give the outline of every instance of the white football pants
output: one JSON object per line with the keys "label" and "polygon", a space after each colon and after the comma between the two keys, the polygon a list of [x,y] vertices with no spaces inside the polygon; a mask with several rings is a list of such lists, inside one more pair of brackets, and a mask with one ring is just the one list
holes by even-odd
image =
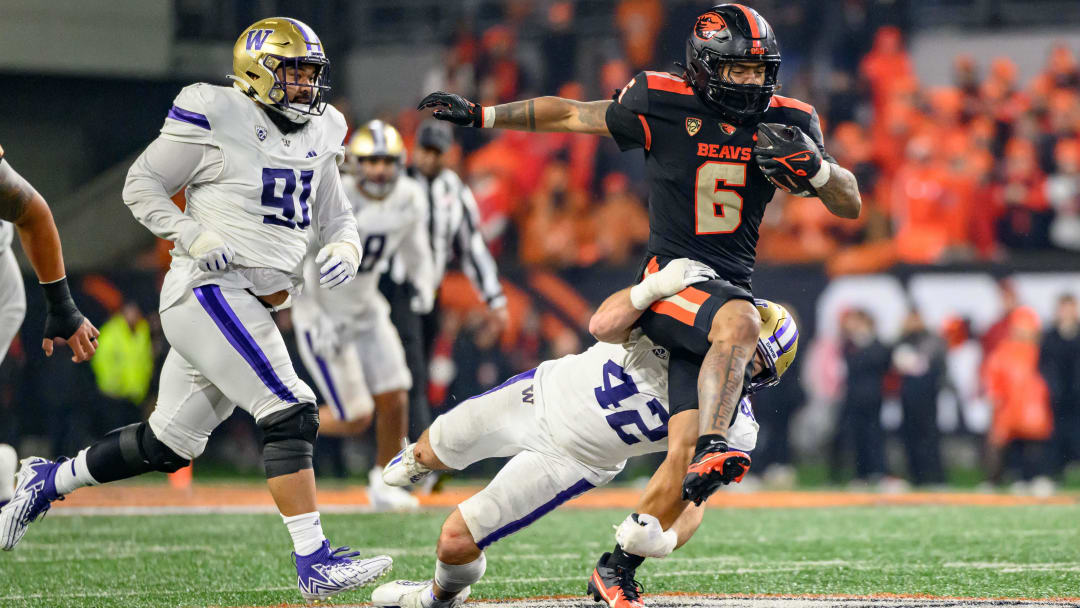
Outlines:
{"label": "white football pants", "polygon": [[252,415],[257,422],[268,415],[300,403],[315,403],[315,396],[309,387],[297,377],[283,339],[268,310],[255,297],[244,290],[205,285],[187,292],[178,302],[161,313],[162,328],[171,348],[163,366],[157,404],[148,421],[156,437],[183,458],[192,459],[201,454],[211,433],[238,406]]}

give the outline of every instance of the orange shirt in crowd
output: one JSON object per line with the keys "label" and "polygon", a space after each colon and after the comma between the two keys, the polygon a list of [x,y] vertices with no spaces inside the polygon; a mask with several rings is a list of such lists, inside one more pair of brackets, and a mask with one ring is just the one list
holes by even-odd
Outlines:
{"label": "orange shirt in crowd", "polygon": [[936,164],[912,164],[902,166],[894,177],[891,210],[896,226],[896,238],[897,252],[901,260],[910,263],[932,263],[938,261],[951,241],[950,235],[953,222],[951,216],[955,211],[947,185],[948,175],[945,169]]}
{"label": "orange shirt in crowd", "polygon": [[1051,436],[1053,425],[1048,388],[1038,369],[1038,345],[1034,342],[1009,339],[1000,344],[991,355],[985,371],[987,392],[993,406],[993,418],[988,438],[992,444],[1002,446],[1013,440],[1047,440]]}

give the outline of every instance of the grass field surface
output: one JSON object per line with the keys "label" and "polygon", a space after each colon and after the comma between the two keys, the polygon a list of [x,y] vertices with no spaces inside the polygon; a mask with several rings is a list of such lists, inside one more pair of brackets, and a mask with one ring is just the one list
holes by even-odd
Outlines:
{"label": "grass field surface", "polygon": [[[969,605],[963,600],[933,601],[912,596],[955,598],[1076,598],[1080,593],[1080,505],[987,506],[919,505],[806,508],[712,508],[696,538],[667,559],[647,561],[637,573],[648,594],[863,596],[894,594],[907,597],[873,600],[874,605]],[[278,516],[270,514],[229,514],[102,516],[71,515],[59,509],[34,525],[14,552],[0,554],[0,607],[43,606],[266,606],[299,604],[287,534]],[[625,517],[626,509],[564,509],[489,548],[487,576],[472,589],[476,600],[570,596],[581,600],[516,602],[521,606],[593,606],[582,595],[595,560],[613,545],[612,526]],[[435,540],[446,509],[434,509],[412,514],[326,514],[323,525],[331,541],[371,555],[385,553],[395,557],[395,567],[389,578],[427,579],[432,573]],[[654,598],[650,606],[791,606],[854,605],[863,600],[812,597],[744,599],[732,596],[718,603],[686,595]],[[361,605],[370,596],[370,588],[339,596],[334,605]]]}

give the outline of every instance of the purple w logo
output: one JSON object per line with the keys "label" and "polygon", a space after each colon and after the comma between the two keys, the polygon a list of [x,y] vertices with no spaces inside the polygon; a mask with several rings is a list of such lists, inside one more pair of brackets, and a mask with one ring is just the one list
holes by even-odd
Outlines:
{"label": "purple w logo", "polygon": [[246,50],[260,50],[268,37],[274,30],[270,29],[259,29],[248,32],[245,45]]}

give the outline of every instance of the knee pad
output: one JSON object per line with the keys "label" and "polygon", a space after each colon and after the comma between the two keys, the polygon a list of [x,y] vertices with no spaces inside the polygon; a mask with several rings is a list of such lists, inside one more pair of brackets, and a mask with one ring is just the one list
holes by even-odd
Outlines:
{"label": "knee pad", "polygon": [[460,565],[447,564],[437,559],[434,580],[440,589],[449,593],[457,593],[480,580],[486,571],[486,555],[482,552],[480,557],[472,562]]}
{"label": "knee pad", "polygon": [[313,468],[312,457],[319,426],[318,408],[313,403],[301,403],[267,416],[258,423],[264,434],[263,443],[263,457],[267,479]]}
{"label": "knee pad", "polygon": [[129,425],[112,431],[109,435],[115,434],[121,454],[125,462],[133,469],[143,468],[147,471],[155,471],[169,473],[175,472],[189,465],[190,461],[180,456],[156,437],[152,430],[146,422],[142,422]]}

